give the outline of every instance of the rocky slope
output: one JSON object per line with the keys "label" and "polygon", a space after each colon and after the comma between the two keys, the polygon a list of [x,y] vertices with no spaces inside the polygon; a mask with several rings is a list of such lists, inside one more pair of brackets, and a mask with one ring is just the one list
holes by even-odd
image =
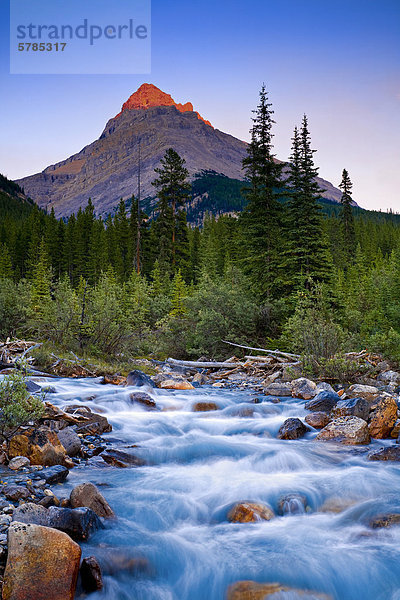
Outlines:
{"label": "rocky slope", "polygon": [[[25,192],[42,207],[49,209],[53,207],[57,216],[66,216],[78,210],[91,197],[98,214],[109,214],[121,198],[127,199],[137,192],[138,159],[139,141],[141,146],[141,168],[142,198],[155,195],[151,182],[154,178],[154,169],[168,148],[173,147],[186,161],[191,177],[203,170],[219,173],[233,179],[243,180],[242,161],[246,151],[246,143],[216,129],[195,112],[191,103],[178,104],[167,94],[150,84],[143,84],[123,105],[120,113],[108,121],[99,139],[85,147],[78,153],[54,165],[47,167],[43,172],[18,180]],[[341,192],[328,182],[320,179],[321,185],[325,190],[324,197],[339,202]]]}

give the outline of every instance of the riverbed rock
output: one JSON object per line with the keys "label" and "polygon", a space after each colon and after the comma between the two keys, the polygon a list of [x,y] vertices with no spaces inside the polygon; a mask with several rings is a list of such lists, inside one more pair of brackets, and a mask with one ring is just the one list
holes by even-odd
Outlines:
{"label": "riverbed rock", "polygon": [[201,373],[196,373],[193,377],[192,379],[192,383],[196,383],[200,385],[204,385],[208,383],[208,377],[205,375]]}
{"label": "riverbed rock", "polygon": [[382,394],[376,398],[371,407],[372,411],[370,417],[369,429],[371,437],[381,439],[389,437],[397,419],[397,404],[394,398],[386,394]]}
{"label": "riverbed rock", "polygon": [[292,382],[284,382],[282,383],[276,382],[266,386],[264,389],[264,393],[267,395],[279,397],[288,397],[292,396],[292,389],[293,387]]}
{"label": "riverbed rock", "polygon": [[81,553],[79,545],[72,541],[68,535],[54,529],[33,524],[26,524],[19,522],[12,522],[8,532],[8,559],[4,579],[2,600],[74,600]]}
{"label": "riverbed rock", "polygon": [[65,449],[66,454],[71,457],[77,456],[81,451],[81,441],[78,435],[74,429],[70,426],[63,429],[59,430],[57,434],[60,442]]}
{"label": "riverbed rock", "polygon": [[278,513],[283,516],[286,515],[301,514],[309,510],[308,503],[306,496],[302,494],[298,493],[291,493],[283,495],[279,500],[278,503]]}
{"label": "riverbed rock", "polygon": [[306,378],[302,377],[292,381],[292,397],[296,398],[300,398],[304,400],[309,400],[313,398],[318,393],[316,383]]}
{"label": "riverbed rock", "polygon": [[388,384],[392,383],[396,384],[400,384],[400,373],[392,370],[388,370],[383,372],[382,372],[378,375],[377,380],[380,382]]}
{"label": "riverbed rock", "polygon": [[370,441],[370,436],[367,423],[364,420],[357,417],[349,416],[333,419],[329,424],[320,431],[315,439],[321,441],[326,441],[339,442],[343,444],[358,445],[368,444]]}
{"label": "riverbed rock", "polygon": [[301,420],[297,418],[289,418],[282,424],[279,430],[277,435],[278,439],[287,440],[294,440],[303,437],[309,430],[307,426],[305,426]]}
{"label": "riverbed rock", "polygon": [[100,454],[101,458],[108,464],[121,468],[124,468],[136,466],[142,466],[146,464],[144,460],[132,454],[116,449],[107,449]]}
{"label": "riverbed rock", "polygon": [[226,600],[264,600],[268,598],[268,600],[333,600],[332,597],[325,594],[312,591],[295,589],[278,583],[259,583],[252,581],[240,581],[228,586]]}
{"label": "riverbed rock", "polygon": [[156,386],[155,384],[149,376],[143,372],[139,370],[132,370],[128,375],[126,379],[126,386],[133,386],[137,387],[146,386],[151,388],[155,388]]}
{"label": "riverbed rock", "polygon": [[103,587],[103,583],[101,569],[99,564],[97,560],[94,556],[90,556],[83,559],[80,570],[81,579],[82,587],[85,592],[90,593],[101,590]]}
{"label": "riverbed rock", "polygon": [[149,394],[142,392],[132,392],[129,397],[132,402],[135,402],[140,404],[144,406],[150,410],[156,410],[157,406],[155,401]]}
{"label": "riverbed rock", "polygon": [[89,407],[81,405],[70,405],[65,408],[65,412],[74,416],[79,421],[76,427],[76,431],[78,434],[89,435],[100,435],[112,431],[112,427],[105,416],[93,413]]}
{"label": "riverbed rock", "polygon": [[17,507],[13,513],[13,521],[17,521],[23,523],[30,523],[60,530],[66,533],[73,539],[78,541],[87,540],[91,533],[102,527],[101,521],[95,513],[89,508],[84,507],[72,509],[68,508],[61,508],[54,506],[47,508],[31,503],[27,503]]}
{"label": "riverbed rock", "polygon": [[31,466],[30,465],[30,461],[27,457],[21,456],[17,456],[13,458],[9,461],[8,468],[15,471]]}
{"label": "riverbed rock", "polygon": [[360,501],[355,499],[335,497],[331,497],[326,500],[325,501],[320,508],[319,511],[325,513],[331,513],[338,514],[344,511],[358,503]]}
{"label": "riverbed rock", "polygon": [[353,384],[346,391],[346,395],[352,398],[357,397],[361,397],[366,399],[370,403],[372,403],[374,399],[378,396],[379,392],[378,388],[374,386],[357,384]]}
{"label": "riverbed rock", "polygon": [[369,526],[374,529],[385,528],[391,527],[395,525],[400,525],[400,513],[390,513],[388,514],[379,515],[373,518],[369,522]]}
{"label": "riverbed rock", "polygon": [[103,385],[104,384],[121,385],[125,385],[127,381],[126,377],[120,375],[112,374],[105,374],[102,380]]}
{"label": "riverbed rock", "polygon": [[390,435],[391,438],[396,439],[399,437],[400,433],[400,419],[397,419],[391,432]]}
{"label": "riverbed rock", "polygon": [[149,575],[152,570],[149,561],[145,558],[137,555],[137,553],[134,548],[126,546],[121,547],[117,546],[110,546],[102,543],[101,546],[96,548],[96,558],[104,575],[109,575],[113,576],[123,572],[128,572],[132,574],[144,574]]}
{"label": "riverbed rock", "polygon": [[195,389],[193,385],[188,381],[186,380],[182,380],[168,379],[166,380],[161,382],[160,387],[161,389],[182,390],[191,390]]}
{"label": "riverbed rock", "polygon": [[400,446],[388,446],[378,449],[380,450],[375,450],[369,453],[367,457],[369,461],[400,461]]}
{"label": "riverbed rock", "polygon": [[10,500],[15,502],[21,500],[25,500],[30,497],[31,494],[27,488],[23,486],[10,484],[3,487],[2,492],[6,499]]}
{"label": "riverbed rock", "polygon": [[47,484],[52,485],[64,482],[69,474],[69,470],[65,467],[61,465],[56,465],[56,466],[45,468],[40,471],[40,476]]}
{"label": "riverbed rock", "polygon": [[220,407],[214,402],[198,402],[193,405],[192,411],[193,409],[193,412],[203,412],[219,410]]}
{"label": "riverbed rock", "polygon": [[41,465],[46,466],[59,465],[63,465],[67,467],[73,467],[74,465],[66,454],[65,449],[61,443],[56,433],[44,425],[34,429],[28,434],[19,434],[12,437],[9,446],[9,454],[10,458],[21,456],[28,457],[32,465]]}
{"label": "riverbed rock", "polygon": [[347,416],[355,416],[367,421],[369,415],[370,409],[370,405],[366,399],[359,397],[354,398],[350,398],[338,401],[331,411],[331,417],[335,418]]}
{"label": "riverbed rock", "polygon": [[28,392],[32,394],[39,393],[43,390],[42,389],[38,384],[33,381],[29,380],[28,380],[25,382],[25,386]]}
{"label": "riverbed rock", "polygon": [[307,415],[305,418],[306,423],[312,427],[316,429],[320,429],[326,426],[330,421],[329,415],[326,412],[319,411],[313,412]]}
{"label": "riverbed rock", "polygon": [[89,482],[80,484],[71,491],[70,498],[70,503],[72,508],[87,507],[91,509],[100,517],[108,518],[115,516],[113,511],[103,496],[95,485]]}
{"label": "riverbed rock", "polygon": [[227,516],[228,521],[235,523],[241,523],[256,522],[264,520],[269,521],[275,516],[271,508],[263,504],[257,503],[246,502],[240,503],[232,507]]}
{"label": "riverbed rock", "polygon": [[340,399],[340,396],[336,392],[332,392],[328,390],[322,390],[311,400],[306,403],[305,406],[306,409],[315,412],[324,412],[329,413]]}

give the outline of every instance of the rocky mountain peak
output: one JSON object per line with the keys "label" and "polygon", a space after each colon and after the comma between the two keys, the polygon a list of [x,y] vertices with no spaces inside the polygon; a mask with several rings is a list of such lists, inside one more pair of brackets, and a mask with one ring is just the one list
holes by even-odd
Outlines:
{"label": "rocky mountain peak", "polygon": [[115,118],[119,117],[124,111],[129,110],[147,109],[160,106],[173,106],[180,112],[195,112],[195,113],[199,119],[211,127],[211,123],[203,118],[198,112],[194,111],[192,103],[190,102],[183,104],[175,102],[171,95],[164,92],[154,85],[148,83],[144,83],[139,87],[137,91],[133,93],[123,105],[121,111]]}

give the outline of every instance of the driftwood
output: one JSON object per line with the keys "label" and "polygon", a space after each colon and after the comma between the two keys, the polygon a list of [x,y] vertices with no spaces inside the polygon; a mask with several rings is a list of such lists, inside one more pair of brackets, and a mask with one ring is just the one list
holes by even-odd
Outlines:
{"label": "driftwood", "polygon": [[171,358],[167,358],[166,362],[171,365],[176,366],[192,368],[212,368],[221,369],[225,368],[230,369],[238,367],[243,367],[243,364],[239,362],[220,362],[190,361],[178,360]]}
{"label": "driftwood", "polygon": [[230,345],[236,347],[248,350],[260,352],[264,352],[270,355],[280,356],[284,358],[295,359],[299,359],[302,357],[296,354],[288,353],[277,350],[272,350],[260,348],[256,348],[238,344],[230,342],[225,340],[221,340],[222,342]]}

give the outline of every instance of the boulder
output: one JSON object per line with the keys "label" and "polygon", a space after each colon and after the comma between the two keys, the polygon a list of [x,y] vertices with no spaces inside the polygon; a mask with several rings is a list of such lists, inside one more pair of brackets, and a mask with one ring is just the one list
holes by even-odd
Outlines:
{"label": "boulder", "polygon": [[333,408],[330,416],[333,418],[348,416],[355,416],[367,421],[369,415],[370,409],[370,405],[366,399],[361,397],[357,398],[350,398],[342,400],[339,400]]}
{"label": "boulder", "polygon": [[137,387],[146,386],[151,388],[155,388],[156,386],[150,377],[143,372],[139,370],[132,370],[128,375],[126,379],[126,386],[133,386]]}
{"label": "boulder", "polygon": [[29,498],[31,494],[27,488],[19,485],[10,484],[3,487],[2,492],[6,499],[10,500],[15,502],[21,500],[25,500]]}
{"label": "boulder", "polygon": [[302,377],[292,381],[292,397],[296,398],[300,398],[304,400],[309,400],[314,397],[318,393],[316,383],[306,378]]}
{"label": "boulder", "polygon": [[400,446],[386,446],[388,447],[383,447],[378,450],[374,450],[368,454],[367,459],[373,461],[400,461]]}
{"label": "boulder", "polygon": [[324,513],[333,513],[338,514],[357,504],[358,500],[354,499],[334,497],[330,497],[322,505],[319,510]]}
{"label": "boulder", "polygon": [[114,516],[114,513],[108,503],[95,485],[91,483],[82,483],[74,488],[71,492],[70,497],[70,504],[72,508],[85,507],[92,509],[98,516],[106,518]]}
{"label": "boulder", "polygon": [[278,439],[288,440],[292,440],[300,438],[304,436],[309,430],[307,426],[305,426],[301,420],[297,418],[289,418],[282,424],[279,430],[277,435]]}
{"label": "boulder", "polygon": [[329,423],[330,419],[330,418],[326,412],[318,411],[319,412],[315,412],[311,413],[305,417],[305,420],[307,424],[316,429],[320,429],[324,427]]}
{"label": "boulder", "polygon": [[339,442],[344,444],[355,445],[368,444],[370,441],[370,437],[367,424],[364,420],[357,417],[348,416],[346,417],[341,417],[333,420],[325,427],[320,431],[315,439],[321,441],[326,441]]}
{"label": "boulder", "polygon": [[40,386],[36,383],[33,381],[29,380],[25,382],[25,386],[28,392],[32,394],[36,393],[40,393],[42,390],[41,386]]}
{"label": "boulder", "polygon": [[371,407],[372,411],[370,417],[369,429],[371,437],[381,439],[389,437],[397,419],[397,404],[394,398],[386,394],[382,394],[376,398]]}
{"label": "boulder", "polygon": [[94,556],[90,556],[83,559],[80,570],[81,579],[82,587],[85,592],[90,593],[101,590],[103,587],[103,583],[101,569],[99,564]]}
{"label": "boulder", "polygon": [[118,375],[113,375],[105,374],[102,381],[103,384],[122,385],[126,384],[127,380],[124,376]]}
{"label": "boulder", "polygon": [[266,600],[264,599],[276,600],[333,600],[333,598],[325,594],[307,590],[300,590],[276,583],[259,583],[252,581],[239,581],[228,587],[226,600]]}
{"label": "boulder", "polygon": [[229,512],[227,517],[229,522],[240,523],[257,522],[262,520],[269,521],[275,516],[271,508],[263,504],[257,503],[246,502],[234,505]]}
{"label": "boulder", "polygon": [[264,394],[268,395],[280,397],[290,397],[292,394],[292,387],[293,387],[291,382],[281,383],[276,383],[268,384],[264,389]]}
{"label": "boulder", "polygon": [[395,384],[399,384],[400,382],[400,373],[395,371],[389,370],[379,374],[377,380],[383,383],[389,384],[391,383]]}
{"label": "boulder", "polygon": [[185,380],[180,380],[168,379],[166,380],[161,382],[160,387],[161,389],[184,390],[190,390],[195,389],[194,387],[189,381]]}
{"label": "boulder", "polygon": [[302,514],[302,513],[306,512],[307,508],[309,509],[307,499],[305,495],[297,493],[289,493],[291,494],[286,494],[279,499],[278,504],[278,511],[280,515]]}
{"label": "boulder", "polygon": [[135,402],[140,404],[146,407],[150,410],[156,410],[157,408],[156,402],[154,400],[150,395],[143,392],[132,392],[129,397],[132,402]]}
{"label": "boulder", "polygon": [[9,457],[12,458],[19,456],[23,456],[28,457],[32,465],[41,465],[45,466],[62,465],[73,468],[73,464],[66,454],[65,449],[61,443],[56,433],[44,425],[32,430],[30,434],[19,434],[12,437],[9,446]]}
{"label": "boulder", "polygon": [[68,535],[54,529],[33,524],[26,524],[18,522],[12,522],[8,532],[8,557],[4,579],[2,600],[74,600],[81,553],[81,549]]}
{"label": "boulder", "polygon": [[400,433],[400,419],[397,419],[391,432],[390,437],[394,439],[396,439],[399,437]]}
{"label": "boulder", "polygon": [[336,392],[332,392],[327,390],[322,390],[311,400],[305,404],[305,409],[315,412],[324,412],[329,413],[340,399],[340,396]]}
{"label": "boulder", "polygon": [[200,385],[203,385],[208,383],[208,379],[207,376],[201,373],[196,373],[192,379],[192,383],[196,383]]}
{"label": "boulder", "polygon": [[198,402],[193,405],[192,411],[193,409],[193,412],[202,412],[219,410],[219,406],[214,402]]}
{"label": "boulder", "polygon": [[134,548],[126,546],[121,547],[115,546],[110,546],[102,543],[101,546],[96,547],[96,559],[98,562],[104,575],[116,575],[122,572],[127,572],[133,574],[144,574],[148,575],[152,572],[151,567],[147,559],[142,557],[138,556]]}
{"label": "boulder", "polygon": [[77,421],[76,432],[85,435],[100,435],[104,433],[112,431],[112,427],[109,423],[106,417],[92,412],[89,407],[81,405],[71,405],[66,407],[65,411],[69,414],[72,414]]}
{"label": "boulder", "polygon": [[68,456],[73,457],[77,456],[81,450],[81,441],[78,435],[75,430],[71,427],[66,427],[58,431],[57,435]]}
{"label": "boulder", "polygon": [[335,391],[334,389],[329,383],[325,382],[319,382],[317,385],[317,390],[318,394],[320,391],[329,391],[333,393],[335,393]]}
{"label": "boulder", "polygon": [[391,527],[391,526],[400,524],[400,514],[396,513],[391,513],[389,514],[379,515],[370,520],[369,526],[374,529]]}
{"label": "boulder", "polygon": [[15,471],[30,466],[30,461],[27,457],[21,456],[16,456],[10,460],[9,465],[8,463],[8,468]]}
{"label": "boulder", "polygon": [[374,399],[378,396],[379,392],[378,388],[374,386],[364,385],[359,384],[355,384],[350,386],[346,392],[347,396],[352,398],[356,397],[360,397],[365,398],[368,402],[372,403]]}
{"label": "boulder", "polygon": [[74,509],[52,506],[48,508],[30,503],[26,503],[16,508],[13,513],[13,521],[17,521],[21,523],[30,523],[60,530],[66,533],[75,540],[79,541],[88,539],[91,533],[102,527],[101,521],[98,517],[91,509],[84,507]]}
{"label": "boulder", "polygon": [[108,464],[118,467],[123,468],[134,466],[142,466],[146,464],[144,460],[134,455],[120,450],[114,449],[107,449],[100,454],[101,458]]}
{"label": "boulder", "polygon": [[47,484],[51,485],[64,482],[68,475],[69,471],[66,467],[59,465],[50,467],[40,470],[40,477],[45,480]]}

